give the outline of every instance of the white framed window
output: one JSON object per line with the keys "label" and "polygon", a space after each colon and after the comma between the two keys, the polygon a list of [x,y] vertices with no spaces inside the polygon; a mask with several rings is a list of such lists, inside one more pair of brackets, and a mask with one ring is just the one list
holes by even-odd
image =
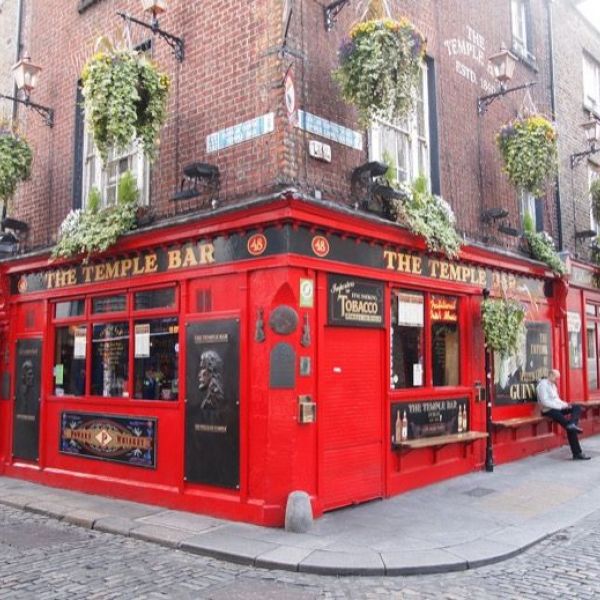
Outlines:
{"label": "white framed window", "polygon": [[[600,178],[600,172],[599,168],[595,168],[590,164],[588,164],[588,189],[590,188],[592,183],[596,180]],[[590,198],[590,221],[591,229],[600,234],[600,223],[596,220],[592,206],[591,197]]]}
{"label": "white framed window", "polygon": [[429,103],[427,84],[427,66],[423,63],[420,81],[416,93],[414,107],[412,113],[402,120],[391,122],[378,119],[372,123],[369,129],[369,150],[370,160],[376,160],[390,164],[393,178],[399,182],[411,182],[422,174],[430,181],[430,158]]}
{"label": "white framed window", "polygon": [[526,215],[530,215],[533,226],[533,231],[539,231],[543,229],[543,223],[537,223],[536,198],[532,193],[525,190],[520,190],[520,201],[522,221],[523,222]]}
{"label": "white framed window", "polygon": [[125,172],[131,171],[137,182],[139,192],[138,205],[145,206],[149,204],[149,162],[139,145],[135,142],[125,149],[118,153],[113,147],[109,150],[107,163],[103,165],[98,151],[93,141],[93,137],[86,124],[84,136],[83,153],[83,183],[82,208],[86,207],[90,190],[95,187],[100,191],[103,206],[109,206],[116,203],[118,181]]}
{"label": "white framed window", "polygon": [[584,92],[583,103],[585,107],[597,113],[600,113],[600,64],[585,52],[583,55],[583,90]]}
{"label": "white framed window", "polygon": [[532,52],[532,42],[530,34],[531,29],[529,21],[530,17],[530,13],[528,3],[529,0],[511,0],[511,18],[512,40],[512,48],[515,53],[521,57],[531,61],[535,61],[535,57]]}

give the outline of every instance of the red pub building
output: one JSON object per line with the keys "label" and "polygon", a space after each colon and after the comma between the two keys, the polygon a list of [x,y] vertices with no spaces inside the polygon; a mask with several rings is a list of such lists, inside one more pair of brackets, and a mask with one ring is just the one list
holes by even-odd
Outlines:
{"label": "red pub building", "polygon": [[[365,131],[331,79],[342,35],[362,16],[355,3],[320,4],[275,0],[231,4],[171,2],[159,26],[185,40],[185,55],[180,62],[160,38],[128,21],[132,43],[148,49],[173,80],[168,115],[157,160],[151,165],[132,150],[99,166],[81,114],[78,77],[94,43],[88,34],[101,26],[114,34],[121,21],[115,9],[142,18],[138,0],[110,0],[22,1],[20,25],[23,44],[44,68],[34,100],[55,109],[53,128],[46,127],[30,110],[18,109],[35,154],[32,179],[20,186],[13,215],[30,226],[16,253],[0,262],[2,278],[0,392],[0,474],[268,525],[282,525],[289,492],[308,491],[316,515],[337,507],[388,496],[483,467],[491,449],[497,464],[561,445],[561,434],[536,412],[535,383],[553,365],[568,373],[562,392],[569,400],[589,400],[570,351],[583,332],[600,322],[591,291],[574,291],[577,284],[593,287],[594,269],[585,262],[573,264],[570,283],[523,253],[513,235],[526,211],[535,215],[536,227],[558,238],[559,212],[553,188],[543,199],[517,194],[504,176],[495,149],[495,131],[523,105],[523,94],[499,95],[480,112],[477,100],[498,90],[486,58],[510,41],[518,58],[516,85],[536,79],[528,100],[548,114],[553,113],[549,2],[494,2],[483,12],[478,1],[390,1],[392,16],[406,15],[426,35],[428,48],[414,116],[401,123],[375,122]],[[135,172],[148,218],[106,252],[86,258],[51,260],[55,232],[70,209],[84,207],[91,185],[98,182],[106,199],[122,169]],[[381,215],[369,194],[374,163],[385,156],[403,181],[425,172],[432,188],[452,205],[464,243],[456,260],[428,250],[423,239]],[[495,297],[509,294],[527,306],[526,333],[517,356],[493,362],[493,380],[487,382],[480,306],[485,291]],[[61,15],[59,28],[45,28],[50,13]],[[593,409],[584,424],[587,434],[593,431]],[[575,341],[576,317],[586,314]]]}

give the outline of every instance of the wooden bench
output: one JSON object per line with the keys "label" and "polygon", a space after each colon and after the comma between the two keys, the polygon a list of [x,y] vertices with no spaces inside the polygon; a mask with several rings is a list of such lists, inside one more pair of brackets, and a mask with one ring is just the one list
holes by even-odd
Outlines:
{"label": "wooden bench", "polygon": [[449,444],[464,443],[472,443],[478,440],[488,438],[487,432],[471,431],[463,433],[422,438],[411,440],[405,440],[394,444],[394,448],[404,450],[412,450],[426,448],[434,448],[438,449]]}
{"label": "wooden bench", "polygon": [[589,400],[591,401],[583,402],[578,402],[582,408],[596,408],[600,407],[600,400]]}
{"label": "wooden bench", "polygon": [[545,420],[549,418],[540,414],[538,415],[533,415],[522,417],[513,418],[505,420],[496,421],[492,421],[493,426],[497,428],[512,429],[516,429],[522,426],[529,425],[536,425]]}

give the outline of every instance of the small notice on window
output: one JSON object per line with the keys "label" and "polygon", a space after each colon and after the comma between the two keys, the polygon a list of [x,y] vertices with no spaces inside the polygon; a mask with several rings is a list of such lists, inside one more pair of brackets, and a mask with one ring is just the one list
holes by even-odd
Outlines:
{"label": "small notice on window", "polygon": [[150,357],[150,324],[135,324],[135,358],[145,358]]}
{"label": "small notice on window", "polygon": [[86,340],[86,328],[82,327],[75,330],[74,345],[74,350],[73,359],[84,359],[86,356],[86,349],[87,345]]}
{"label": "small notice on window", "polygon": [[415,363],[417,364],[413,364],[413,385],[416,386],[422,386],[423,384],[423,369],[421,364],[419,363]]}
{"label": "small notice on window", "polygon": [[422,327],[424,323],[424,307],[423,296],[418,294],[400,293],[398,295],[398,325],[403,326],[418,327]]}
{"label": "small notice on window", "polygon": [[55,385],[63,385],[64,377],[64,368],[63,364],[57,364],[54,368]]}

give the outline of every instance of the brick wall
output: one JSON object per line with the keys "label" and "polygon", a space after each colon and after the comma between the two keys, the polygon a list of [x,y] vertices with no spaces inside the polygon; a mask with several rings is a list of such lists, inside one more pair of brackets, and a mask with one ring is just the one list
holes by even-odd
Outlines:
{"label": "brick wall", "polygon": [[[152,205],[159,216],[200,208],[199,202],[177,203],[170,200],[181,178],[182,166],[191,161],[204,161],[219,165],[221,172],[220,202],[225,203],[292,185],[311,195],[317,190],[327,199],[350,204],[350,173],[367,159],[367,134],[362,152],[330,140],[332,164],[321,163],[308,156],[308,139],[320,139],[291,125],[284,110],[282,81],[290,66],[294,73],[299,108],[362,133],[353,108],[342,102],[330,73],[337,63],[337,49],[352,23],[359,19],[361,2],[350,2],[341,12],[332,32],[324,31],[322,4],[309,0],[293,0],[286,54],[280,52],[284,28],[284,0],[204,0],[200,2],[172,2],[160,26],[186,40],[186,59],[179,65],[164,42],[156,39],[154,59],[173,79],[168,121],[162,132],[160,154],[152,170]],[[476,98],[489,92],[494,80],[487,72],[486,58],[511,41],[509,0],[390,0],[393,16],[407,15],[426,35],[436,74],[441,182],[442,195],[454,206],[460,228],[468,237],[505,246],[516,245],[514,240],[481,223],[482,210],[500,206],[508,208],[512,226],[521,221],[515,192],[502,173],[494,138],[503,121],[515,116],[523,104],[524,91],[498,99],[483,116],[477,116]],[[139,0],[97,0],[80,14],[77,0],[27,0],[26,44],[34,61],[42,62],[45,70],[34,100],[56,107],[56,127],[50,131],[37,116],[20,111],[35,152],[34,178],[20,189],[17,214],[33,226],[29,241],[30,247],[48,244],[72,203],[75,96],[78,77],[99,33],[114,34],[123,23],[113,13],[123,9],[140,18]],[[548,43],[545,0],[532,0],[536,67],[520,64],[513,84],[537,79],[532,95],[539,111],[550,114]],[[207,155],[206,135],[271,111],[275,113],[275,133]],[[551,188],[546,199],[545,228],[555,236],[558,227]],[[132,24],[132,41],[137,44],[147,38],[145,31]]]}

